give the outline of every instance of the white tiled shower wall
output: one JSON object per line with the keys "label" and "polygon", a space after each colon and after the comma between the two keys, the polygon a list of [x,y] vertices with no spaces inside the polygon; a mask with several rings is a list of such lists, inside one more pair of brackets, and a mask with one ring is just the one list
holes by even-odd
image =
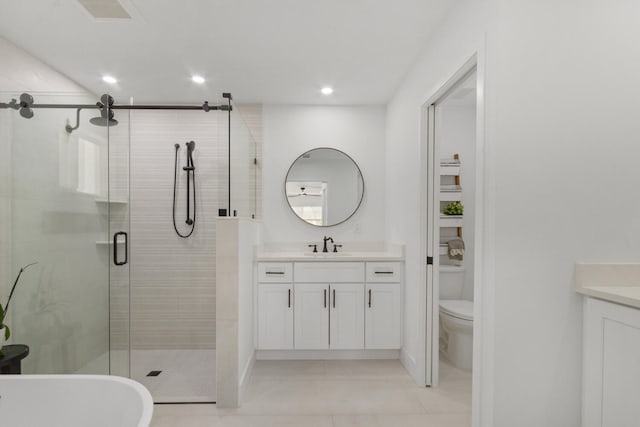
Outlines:
{"label": "white tiled shower wall", "polygon": [[[130,233],[131,251],[130,257],[132,349],[214,349],[216,338],[215,309],[216,231],[215,222],[219,208],[227,208],[227,112],[213,112],[145,111],[132,111],[131,116],[130,201],[131,211]],[[232,208],[245,218],[256,211],[255,197],[257,186],[253,162],[255,154],[254,135],[239,116],[240,108],[253,130],[260,131],[261,110],[260,106],[248,106],[235,109],[232,125]],[[194,159],[196,170],[196,229],[189,239],[180,238],[173,229],[172,214],[175,144],[182,145],[178,155],[178,175],[176,205],[176,224],[184,235],[188,228],[185,223],[185,172],[181,170],[185,163],[185,142],[194,140],[196,144]]]}

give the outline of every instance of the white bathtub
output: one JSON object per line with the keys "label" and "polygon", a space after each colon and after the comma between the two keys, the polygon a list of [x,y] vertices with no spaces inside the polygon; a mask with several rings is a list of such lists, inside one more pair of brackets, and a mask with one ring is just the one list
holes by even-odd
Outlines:
{"label": "white bathtub", "polygon": [[153,408],[152,397],[146,388],[137,382],[121,377],[97,375],[0,375],[0,426],[15,427],[148,427],[152,418]]}

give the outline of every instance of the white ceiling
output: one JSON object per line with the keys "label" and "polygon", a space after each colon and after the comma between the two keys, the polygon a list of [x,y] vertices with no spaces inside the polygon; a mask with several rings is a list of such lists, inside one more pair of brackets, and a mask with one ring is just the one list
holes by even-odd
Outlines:
{"label": "white ceiling", "polygon": [[[297,104],[383,104],[387,102],[439,23],[456,0],[121,0],[122,4],[133,17],[129,22],[96,20],[74,0],[36,0],[28,1],[0,0],[0,35],[96,93],[110,92],[120,103],[132,96],[136,102],[216,102],[222,91],[232,92],[236,101]],[[102,74],[112,74],[121,81],[114,87],[101,81]],[[198,86],[190,81],[191,74],[200,74],[207,78],[206,85]],[[320,88],[326,85],[334,86],[335,94],[329,97],[320,94]]]}

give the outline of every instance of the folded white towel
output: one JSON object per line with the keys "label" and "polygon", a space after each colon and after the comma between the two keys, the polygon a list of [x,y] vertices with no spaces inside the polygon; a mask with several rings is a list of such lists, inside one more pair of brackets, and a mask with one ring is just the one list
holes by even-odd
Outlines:
{"label": "folded white towel", "polygon": [[448,249],[447,253],[449,259],[453,260],[462,261],[464,254],[465,250],[465,246],[464,241],[460,238],[455,238],[447,242]]}

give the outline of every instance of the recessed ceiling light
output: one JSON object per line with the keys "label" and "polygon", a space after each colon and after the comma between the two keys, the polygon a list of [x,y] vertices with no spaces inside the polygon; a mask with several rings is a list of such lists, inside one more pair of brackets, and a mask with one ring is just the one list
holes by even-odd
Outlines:
{"label": "recessed ceiling light", "polygon": [[321,89],[321,93],[325,95],[331,95],[334,91],[334,89],[330,87],[324,87]]}
{"label": "recessed ceiling light", "polygon": [[205,78],[201,76],[197,75],[193,75],[191,78],[193,82],[198,84],[202,84],[205,82]]}
{"label": "recessed ceiling light", "polygon": [[103,81],[110,84],[114,84],[118,82],[118,81],[115,77],[108,75],[104,75],[102,78]]}

